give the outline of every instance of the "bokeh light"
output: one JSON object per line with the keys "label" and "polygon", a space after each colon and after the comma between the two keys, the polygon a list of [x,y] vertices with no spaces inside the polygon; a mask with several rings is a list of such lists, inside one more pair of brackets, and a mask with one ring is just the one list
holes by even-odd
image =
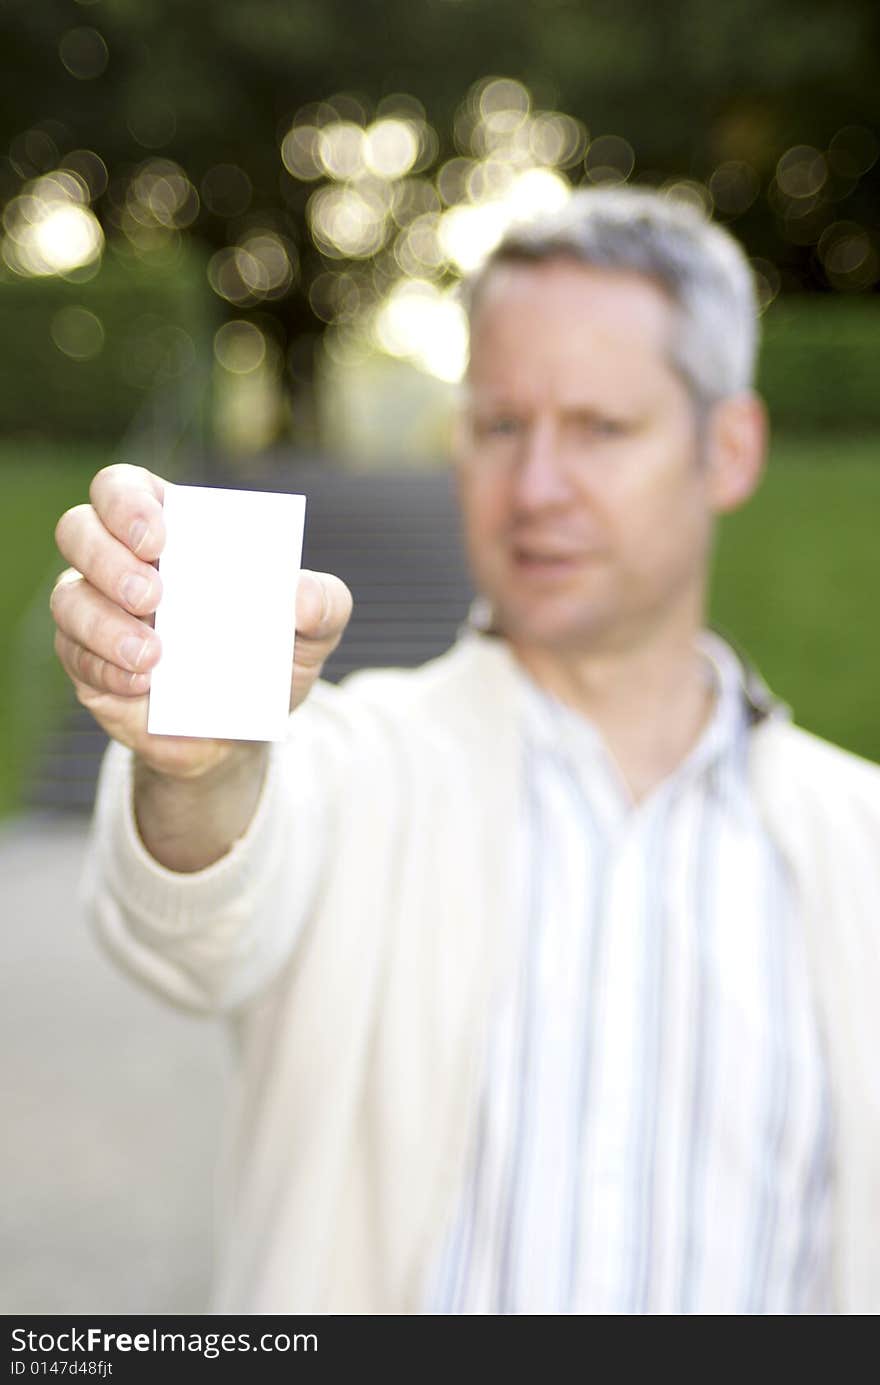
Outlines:
{"label": "bokeh light", "polygon": [[[199,194],[183,168],[175,162],[164,158],[151,158],[138,165],[124,186],[118,217],[118,223],[131,248],[141,255],[169,249],[179,244],[179,233],[193,225],[200,212]],[[119,196],[119,189],[111,185],[109,194]]]}
{"label": "bokeh light", "polygon": [[319,156],[319,147],[321,132],[317,125],[308,123],[294,125],[285,135],[281,145],[281,155],[284,166],[292,176],[302,181],[314,181],[322,177],[324,171]]}
{"label": "bokeh light", "polygon": [[775,299],[780,292],[781,284],[781,276],[776,266],[768,259],[761,257],[756,257],[751,260],[759,311],[763,313]]}
{"label": "bokeh light", "polygon": [[351,323],[357,319],[363,301],[362,286],[354,274],[346,272],[336,273],[325,272],[317,276],[309,287],[309,302],[315,315],[324,323]]}
{"label": "bokeh light", "polygon": [[3,216],[4,235],[0,252],[8,267],[22,276],[65,275],[98,265],[104,248],[104,235],[98,220],[89,207],[89,190],[83,178],[69,169],[58,169],[26,185],[22,192],[8,203]]}
{"label": "bokeh light", "polygon": [[89,197],[92,202],[103,195],[107,188],[109,179],[107,167],[103,160],[95,151],[88,149],[77,149],[65,155],[62,164],[62,168],[73,172],[80,177],[88,189]]}
{"label": "bokeh light", "polygon": [[793,199],[804,199],[813,197],[820,192],[828,176],[828,164],[823,154],[817,149],[808,145],[798,145],[787,150],[779,159],[776,169],[776,183],[784,196]]}
{"label": "bokeh light", "polygon": [[434,277],[442,274],[449,263],[440,238],[441,217],[435,212],[430,212],[417,217],[398,235],[395,245],[395,256],[397,263],[404,274],[415,278],[426,275]]}
{"label": "bokeh light", "polygon": [[466,275],[474,271],[499,242],[508,224],[508,219],[502,202],[489,202],[484,204],[469,206],[463,205],[450,208],[443,216],[440,226],[440,242],[448,258],[457,268],[459,272]]}
{"label": "bokeh light", "polygon": [[36,127],[27,130],[13,137],[9,144],[9,161],[20,177],[31,178],[50,171],[58,164],[59,156],[58,145],[46,129]]}
{"label": "bokeh light", "polygon": [[258,370],[266,360],[267,346],[265,335],[254,323],[244,320],[232,320],[220,327],[214,336],[214,355],[224,370],[237,375],[244,375]]}
{"label": "bokeh light", "polygon": [[410,177],[395,183],[391,191],[390,214],[398,226],[403,227],[420,216],[439,211],[441,204],[440,195],[433,183],[424,178]]}
{"label": "bokeh light", "polygon": [[324,172],[333,179],[342,180],[354,178],[365,170],[365,131],[352,121],[333,121],[319,132],[317,143],[317,157]]}
{"label": "bokeh light", "polygon": [[538,112],[530,123],[529,134],[529,150],[535,161],[540,164],[565,169],[578,164],[584,155],[589,133],[582,122],[560,112]]}
{"label": "bokeh light", "polygon": [[255,228],[242,237],[240,243],[216,252],[208,266],[209,283],[217,295],[235,305],[244,305],[283,297],[291,289],[298,272],[298,255],[291,242],[270,228]]}
{"label": "bokeh light", "polygon": [[375,313],[373,327],[375,340],[388,354],[409,359],[426,371],[447,382],[458,382],[462,377],[467,359],[467,325],[464,310],[449,292],[444,292],[428,281],[413,279],[398,284]]}
{"label": "bokeh light", "polygon": [[106,68],[109,60],[109,52],[107,44],[103,36],[97,29],[90,26],[78,26],[67,31],[59,41],[58,51],[62,64],[69,74],[78,80],[92,80],[100,76]]}
{"label": "bokeh light", "polygon": [[587,150],[584,163],[586,175],[590,182],[596,184],[611,184],[622,183],[628,180],[635,168],[635,154],[630,142],[621,136],[613,134],[604,134],[591,141]]}
{"label": "bokeh light", "polygon": [[[332,332],[332,350],[341,360],[379,349],[444,380],[457,380],[463,363],[462,309],[452,292],[462,277],[476,270],[509,228],[561,208],[576,186],[612,186],[636,179],[719,219],[734,220],[756,209],[782,244],[776,264],[772,243],[752,262],[762,308],[786,285],[797,282],[797,255],[835,292],[863,292],[877,285],[880,248],[862,201],[845,203],[880,158],[880,140],[868,126],[848,123],[821,140],[776,145],[771,158],[729,137],[715,143],[717,162],[674,174],[637,167],[637,149],[619,130],[593,131],[544,92],[543,103],[520,77],[494,73],[475,82],[458,104],[444,145],[419,99],[401,91],[372,104],[362,95],[339,91],[287,113],[276,132],[283,205],[270,211],[236,153],[191,174],[180,162],[151,153],[111,178],[97,150],[79,147],[60,121],[38,120],[11,138],[3,176],[12,181],[6,200],[0,254],[16,274],[84,276],[98,268],[105,245],[99,215],[137,257],[181,248],[183,233],[206,223],[209,236],[227,240],[208,260],[210,289],[234,312],[246,314],[292,295]],[[167,97],[140,82],[131,91],[126,117],[133,138],[148,150],[168,142],[177,130],[177,113]],[[63,67],[80,82],[100,77],[112,57],[99,28],[77,24],[56,40]],[[72,307],[53,320],[52,337],[59,351],[83,360],[103,337],[101,328]],[[250,341],[243,318],[235,317],[228,343]],[[262,328],[254,327],[266,353],[274,348]],[[306,221],[305,247],[298,249],[299,219]],[[158,327],[147,334],[156,352]]]}
{"label": "bokeh light", "polygon": [[177,229],[189,226],[195,221],[199,208],[198,193],[182,168],[170,160],[154,159],[142,164],[131,183],[129,195],[129,208],[132,216],[143,224],[154,223],[167,229]]}
{"label": "bokeh light", "polygon": [[217,368],[222,374],[222,384],[217,393],[216,431],[223,444],[239,453],[256,452],[270,443],[276,435],[282,408],[280,381],[281,356],[275,343],[255,322],[236,318],[220,327],[214,337],[214,356]]}
{"label": "bokeh light", "polygon": [[307,205],[307,216],[312,234],[318,247],[331,258],[367,258],[375,254],[385,242],[387,207],[373,188],[344,185],[323,187],[313,194]]}
{"label": "bokeh light", "polygon": [[722,214],[733,217],[742,215],[755,203],[760,190],[760,181],[757,173],[751,165],[741,160],[727,160],[720,164],[710,176],[708,188],[716,208]]}
{"label": "bokeh light", "polygon": [[880,255],[876,238],[862,225],[854,221],[840,220],[827,227],[818,240],[818,254],[830,284],[835,288],[845,292],[863,291],[880,281]]}
{"label": "bokeh light", "polygon": [[96,314],[81,306],[71,305],[61,309],[53,316],[50,329],[53,342],[62,353],[74,360],[83,361],[94,359],[103,349],[105,337],[103,324]]}
{"label": "bokeh light", "polygon": [[436,183],[438,192],[443,201],[448,205],[453,205],[466,198],[470,175],[473,165],[472,161],[464,157],[456,157],[443,164],[436,176]]}
{"label": "bokeh light", "polygon": [[714,199],[710,188],[696,180],[679,178],[668,180],[660,188],[667,197],[686,203],[705,216],[710,216],[714,208]]}
{"label": "bokeh light", "polygon": [[[457,379],[462,368],[462,309],[449,293],[462,276],[473,272],[511,226],[559,209],[569,196],[579,172],[589,182],[624,182],[635,169],[635,152],[625,137],[607,132],[590,142],[586,124],[561,110],[537,109],[530,89],[518,78],[493,74],[474,83],[454,114],[453,135],[458,152],[440,161],[439,138],[417,98],[400,93],[384,98],[371,113],[361,98],[340,94],[301,107],[279,134],[281,163],[292,184],[316,185],[305,199],[307,225],[323,264],[306,288],[312,312],[334,330],[326,348],[334,360],[352,360],[369,343],[447,381]],[[209,274],[216,292],[241,307],[262,287],[237,248],[214,256]],[[711,212],[713,196],[705,186],[679,179],[670,194],[688,197]],[[215,194],[203,182],[203,197],[210,208]]]}
{"label": "bokeh light", "polygon": [[362,149],[364,162],[368,170],[380,177],[390,179],[403,177],[412,169],[419,155],[420,144],[418,132],[411,122],[393,118],[386,118],[374,122],[365,133]]}

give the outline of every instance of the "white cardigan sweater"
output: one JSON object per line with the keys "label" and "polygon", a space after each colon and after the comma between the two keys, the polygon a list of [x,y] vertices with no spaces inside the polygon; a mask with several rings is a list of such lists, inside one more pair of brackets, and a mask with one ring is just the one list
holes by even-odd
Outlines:
{"label": "white cardigan sweater", "polygon": [[[139,842],[131,806],[131,754],[112,745],[102,770],[87,884],[90,911],[105,944],[128,970],[180,1007],[228,1015],[237,1043],[237,1080],[221,1173],[220,1244],[215,1311],[246,1313],[418,1313],[425,1269],[465,1168],[493,1002],[511,953],[505,944],[518,787],[519,744],[512,656],[502,640],[470,632],[447,653],[418,670],[361,672],[339,689],[320,682],[291,719],[288,741],[274,748],[265,789],[249,831],[219,863],[191,876],[160,868]],[[758,804],[795,873],[829,1062],[835,1131],[834,1307],[840,1312],[875,1313],[880,1304],[880,770],[772,716],[752,729],[751,773]]]}

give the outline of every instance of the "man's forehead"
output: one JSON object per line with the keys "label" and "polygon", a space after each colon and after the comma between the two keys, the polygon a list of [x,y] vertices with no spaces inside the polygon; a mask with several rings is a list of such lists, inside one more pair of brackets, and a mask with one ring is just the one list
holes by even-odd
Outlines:
{"label": "man's forehead", "polygon": [[471,315],[473,330],[478,330],[486,321],[496,318],[500,311],[532,311],[540,303],[554,310],[569,304],[580,313],[587,311],[596,316],[625,314],[634,319],[641,318],[646,329],[652,324],[664,323],[673,307],[672,299],[663,284],[652,276],[630,269],[592,265],[579,261],[569,254],[538,261],[504,260],[488,266],[478,287]]}
{"label": "man's forehead", "polygon": [[502,263],[490,268],[472,313],[471,354],[468,383],[482,393],[512,387],[533,393],[542,391],[542,378],[559,383],[566,378],[583,381],[585,373],[604,375],[639,360],[666,365],[673,322],[673,304],[663,288],[649,277],[629,271],[593,267],[562,259],[536,263]]}

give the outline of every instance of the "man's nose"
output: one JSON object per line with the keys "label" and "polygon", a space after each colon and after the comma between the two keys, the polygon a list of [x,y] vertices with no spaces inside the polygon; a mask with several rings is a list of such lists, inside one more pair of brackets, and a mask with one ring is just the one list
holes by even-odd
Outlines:
{"label": "man's nose", "polygon": [[555,427],[552,420],[542,420],[535,423],[526,434],[517,464],[514,483],[516,501],[521,509],[528,510],[540,509],[566,503],[573,497],[573,487],[565,462],[560,453]]}

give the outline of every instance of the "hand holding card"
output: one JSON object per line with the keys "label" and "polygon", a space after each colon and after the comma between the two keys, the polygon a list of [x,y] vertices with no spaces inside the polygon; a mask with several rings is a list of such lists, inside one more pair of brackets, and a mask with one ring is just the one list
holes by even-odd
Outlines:
{"label": "hand holding card", "polygon": [[[91,481],[88,504],[74,505],[57,521],[56,542],[68,566],[59,576],[51,595],[56,652],[79,698],[108,736],[133,752],[138,827],[149,850],[170,869],[198,869],[221,856],[248,825],[265,767],[265,737],[285,735],[289,706],[298,706],[306,697],[343,633],[352,611],[352,595],[338,576],[298,571],[304,504],[303,498],[175,487],[145,468],[117,462],[100,470]],[[158,692],[149,708],[151,684],[158,677]]]}

